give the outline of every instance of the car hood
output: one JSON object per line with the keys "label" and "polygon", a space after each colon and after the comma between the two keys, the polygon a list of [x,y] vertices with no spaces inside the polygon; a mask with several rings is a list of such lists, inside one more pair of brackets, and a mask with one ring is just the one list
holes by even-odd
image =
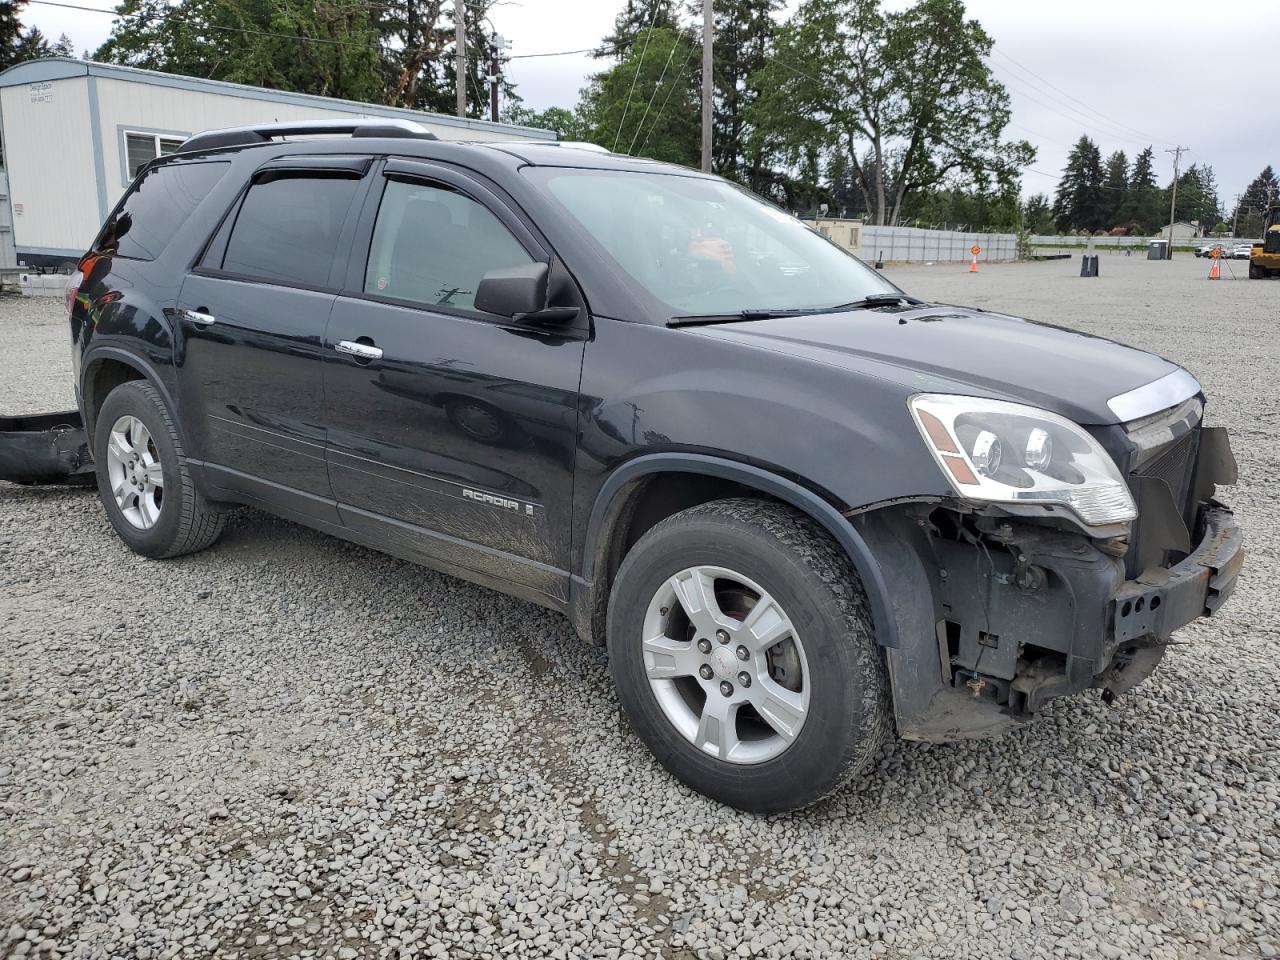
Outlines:
{"label": "car hood", "polygon": [[1111,424],[1119,421],[1108,405],[1110,399],[1178,371],[1178,366],[1153,354],[1097,337],[1029,320],[949,305],[931,304],[716,324],[689,328],[691,332],[839,366],[869,376],[900,383],[910,391],[969,394],[1030,404],[1052,411],[1083,424]]}

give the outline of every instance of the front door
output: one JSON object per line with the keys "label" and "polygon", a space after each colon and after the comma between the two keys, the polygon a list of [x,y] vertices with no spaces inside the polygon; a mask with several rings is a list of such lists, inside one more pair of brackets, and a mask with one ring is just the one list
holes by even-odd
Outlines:
{"label": "front door", "polygon": [[323,157],[275,161],[264,166],[222,224],[197,268],[185,279],[179,298],[177,319],[182,331],[180,391],[191,457],[204,462],[210,485],[248,495],[283,509],[338,522],[324,457],[322,362],[325,356],[324,333],[346,265],[337,253],[347,245],[355,228],[357,200],[369,159]]}
{"label": "front door", "polygon": [[[478,311],[473,303],[479,279],[489,270],[551,259],[529,230],[491,190],[446,167],[392,160],[384,172],[380,202],[369,202],[354,247],[369,251],[367,262],[354,263],[347,289],[336,301],[328,329],[325,379],[331,484],[345,524],[397,549],[467,574],[526,585],[562,601],[566,599],[572,481],[579,381],[585,338],[586,313],[574,324],[544,330]],[[559,264],[552,265],[559,297],[579,297]]]}

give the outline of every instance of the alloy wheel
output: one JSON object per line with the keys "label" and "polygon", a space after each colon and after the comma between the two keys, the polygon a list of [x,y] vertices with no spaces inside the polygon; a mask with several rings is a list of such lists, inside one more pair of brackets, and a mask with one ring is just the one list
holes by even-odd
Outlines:
{"label": "alloy wheel", "polygon": [[157,448],[147,428],[137,416],[125,415],[116,420],[111,429],[107,445],[107,468],[112,494],[125,520],[137,529],[150,529],[159,518],[163,500],[164,476]]}
{"label": "alloy wheel", "polygon": [[650,687],[666,719],[698,749],[721,760],[741,764],[761,763],[777,757],[793,743],[804,723],[809,706],[808,667],[799,636],[782,606],[751,579],[722,566],[695,566],[673,575],[657,590],[647,609],[643,630],[643,660]]}

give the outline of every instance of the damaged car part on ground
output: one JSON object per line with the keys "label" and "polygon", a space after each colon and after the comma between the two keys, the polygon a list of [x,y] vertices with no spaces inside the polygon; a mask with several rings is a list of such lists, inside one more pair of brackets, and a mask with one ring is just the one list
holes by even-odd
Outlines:
{"label": "damaged car part on ground", "polygon": [[660,762],[701,792],[743,808],[778,811],[816,801],[862,770],[887,732],[934,742],[994,734],[1035,713],[1049,698],[1094,687],[1119,696],[1151,671],[1178,626],[1215,611],[1230,591],[1243,556],[1238,528],[1213,491],[1235,477],[1224,431],[1204,426],[1201,387],[1185,370],[1141,350],[986,311],[919,302],[785,214],[717,178],[629,158],[545,145],[443,143],[417,134],[349,124],[331,137],[289,142],[269,127],[200,137],[144,169],[85,258],[70,301],[77,388],[108,518],[127,545],[150,557],[174,556],[212,544],[228,508],[243,503],[565,612],[585,639],[607,645],[621,703]]}

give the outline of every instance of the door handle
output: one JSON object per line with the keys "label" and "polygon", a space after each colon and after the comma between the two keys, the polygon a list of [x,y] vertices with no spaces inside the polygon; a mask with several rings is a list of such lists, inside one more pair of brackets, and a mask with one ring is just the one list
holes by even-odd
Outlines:
{"label": "door handle", "polygon": [[344,340],[336,343],[334,348],[337,352],[349,355],[359,360],[372,360],[381,359],[383,355],[382,349],[370,344]]}
{"label": "door handle", "polygon": [[187,320],[199,326],[206,327],[216,322],[214,316],[202,310],[195,310],[185,309],[181,312]]}

